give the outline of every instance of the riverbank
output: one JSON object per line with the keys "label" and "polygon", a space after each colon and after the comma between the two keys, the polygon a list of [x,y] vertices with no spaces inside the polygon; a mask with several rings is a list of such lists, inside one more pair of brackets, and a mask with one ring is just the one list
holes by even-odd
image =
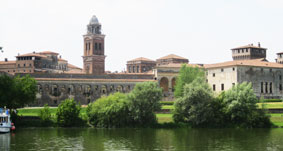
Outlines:
{"label": "riverbank", "polygon": [[[55,119],[57,107],[50,107],[50,111],[51,113],[52,119],[50,123],[43,123],[41,122],[39,117],[40,111],[43,108],[39,107],[36,107],[38,108],[26,108],[18,109],[18,114],[20,119],[21,117],[21,121],[19,124],[22,126],[27,127],[31,126],[32,127],[51,126],[56,126],[55,122],[56,120]],[[172,119],[173,114],[169,112],[170,113],[156,113],[156,118],[157,116],[158,123],[157,127],[179,127],[173,121],[173,117]],[[268,114],[270,117],[271,122],[273,123],[275,127],[283,127],[283,113],[272,113]],[[86,121],[87,120],[86,113],[86,107],[82,107],[80,112],[80,116]],[[162,106],[162,109],[173,109],[173,106],[171,105],[166,105]],[[83,125],[86,126],[90,126],[88,125]],[[181,127],[183,126],[185,125],[181,125]]]}

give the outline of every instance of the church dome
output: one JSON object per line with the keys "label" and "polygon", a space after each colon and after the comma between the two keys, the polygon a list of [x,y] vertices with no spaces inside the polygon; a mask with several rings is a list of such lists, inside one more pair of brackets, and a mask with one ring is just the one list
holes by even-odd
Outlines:
{"label": "church dome", "polygon": [[91,19],[89,24],[99,24],[99,22],[96,16],[94,14]]}

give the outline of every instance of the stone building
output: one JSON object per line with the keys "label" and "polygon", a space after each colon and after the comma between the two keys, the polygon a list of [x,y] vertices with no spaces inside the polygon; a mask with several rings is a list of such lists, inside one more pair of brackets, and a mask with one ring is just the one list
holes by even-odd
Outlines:
{"label": "stone building", "polygon": [[[36,102],[32,105],[37,106],[42,106],[45,104],[52,106],[57,106],[62,101],[68,98],[73,98],[81,104],[85,105],[96,100],[102,96],[105,96],[115,92],[119,92],[126,93],[130,92],[134,87],[136,83],[150,81],[155,81],[153,73],[143,73],[143,66],[140,67],[139,73],[105,73],[105,69],[104,40],[105,35],[101,34],[101,25],[98,20],[94,15],[90,21],[87,27],[87,33],[84,37],[83,62],[84,64],[83,71],[79,68],[70,64],[65,60],[60,57],[51,57],[56,54],[54,53],[44,57],[39,56],[45,58],[53,58],[53,60],[57,60],[57,68],[51,64],[52,71],[57,69],[64,70],[67,64],[67,70],[59,73],[58,72],[40,73],[29,73],[31,77],[34,77],[37,82],[37,86],[38,92],[36,98]],[[144,62],[140,62],[140,65],[144,65]],[[22,73],[19,75],[23,76],[26,74]],[[145,67],[149,67],[147,63]],[[44,55],[40,53],[39,55]],[[147,70],[149,69],[145,68]]]}
{"label": "stone building", "polygon": [[251,44],[244,46],[239,47],[231,49],[232,51],[232,56],[233,60],[246,60],[253,59],[266,58],[266,50],[267,50],[266,48],[262,48],[259,42],[258,45],[259,46],[253,46],[255,45]]}
{"label": "stone building", "polygon": [[189,60],[186,58],[181,57],[173,54],[171,54],[160,58],[156,60],[157,66],[171,64],[184,64],[182,63],[187,64],[189,63]]}
{"label": "stone building", "polygon": [[16,61],[8,61],[8,60],[6,57],[4,61],[0,61],[0,72],[5,72],[10,74],[14,74],[16,71]]}
{"label": "stone building", "polygon": [[274,60],[276,60],[276,64],[277,63],[283,64],[283,52],[279,52],[281,53],[277,53],[277,59]]}
{"label": "stone building", "polygon": [[[251,82],[255,93],[258,98],[263,97],[268,99],[273,98],[283,98],[282,84],[283,84],[282,80],[283,70],[283,65],[277,63],[269,62],[265,59],[266,55],[266,48],[261,48],[260,45],[257,47],[250,45],[246,47],[241,47],[233,49],[232,50],[234,61],[222,62],[224,63],[208,64],[204,65],[206,70],[207,80],[210,85],[215,92],[219,93],[222,91],[227,90],[231,88],[236,84],[244,82]],[[250,55],[235,56],[234,52],[239,53],[237,52],[244,53],[250,53]],[[258,57],[259,59],[253,59]],[[264,57],[260,58],[259,57]]]}
{"label": "stone building", "polygon": [[87,74],[105,74],[105,58],[106,56],[104,54],[104,42],[105,34],[104,36],[101,32],[101,25],[98,21],[97,17],[95,16],[93,16],[87,26],[87,34],[83,36],[84,38],[84,47],[83,64],[84,62],[83,71]]}
{"label": "stone building", "polygon": [[[11,74],[20,73],[56,73],[71,72],[75,72],[71,70],[73,70],[75,66],[68,64],[67,60],[62,59],[60,55],[58,58],[59,53],[48,51],[44,51],[42,52],[36,52],[24,54],[16,56],[16,61],[8,61],[8,59],[5,59],[5,61],[0,61],[0,71],[6,72]],[[79,73],[78,69],[75,73]],[[82,70],[80,70],[80,73],[82,73]],[[77,69],[78,67],[75,68]]]}
{"label": "stone building", "polygon": [[[106,96],[113,93],[117,92],[126,93],[130,92],[134,87],[136,83],[141,82],[150,81],[154,81],[154,78],[152,74],[107,74],[103,75],[83,74],[60,74],[49,73],[45,74],[30,74],[37,82],[37,88],[38,92],[36,96],[36,101],[32,106],[42,106],[45,104],[52,106],[56,106],[66,99],[71,98],[79,102],[83,105],[87,105],[87,104],[96,100],[102,96]],[[22,76],[26,74],[21,74]]]}
{"label": "stone building", "polygon": [[127,61],[127,73],[145,73],[152,70],[156,65],[156,62],[153,60],[152,60],[142,57],[134,59],[133,60]]}

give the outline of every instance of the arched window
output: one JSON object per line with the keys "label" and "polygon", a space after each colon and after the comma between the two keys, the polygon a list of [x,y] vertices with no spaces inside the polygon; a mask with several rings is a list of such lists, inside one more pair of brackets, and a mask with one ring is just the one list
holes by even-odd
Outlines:
{"label": "arched window", "polygon": [[160,81],[160,86],[163,90],[163,92],[168,92],[168,78],[164,77],[162,77]]}

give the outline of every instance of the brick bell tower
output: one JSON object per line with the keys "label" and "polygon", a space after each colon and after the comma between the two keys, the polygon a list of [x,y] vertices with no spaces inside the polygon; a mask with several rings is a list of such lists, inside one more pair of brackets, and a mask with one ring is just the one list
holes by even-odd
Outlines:
{"label": "brick bell tower", "polygon": [[98,21],[97,17],[94,14],[91,19],[88,25],[87,26],[87,34],[82,36],[84,37],[84,49],[83,62],[84,64],[83,69],[86,74],[91,74],[100,75],[105,73],[105,58],[106,56],[104,54],[104,41],[105,35],[101,34],[101,25]]}

